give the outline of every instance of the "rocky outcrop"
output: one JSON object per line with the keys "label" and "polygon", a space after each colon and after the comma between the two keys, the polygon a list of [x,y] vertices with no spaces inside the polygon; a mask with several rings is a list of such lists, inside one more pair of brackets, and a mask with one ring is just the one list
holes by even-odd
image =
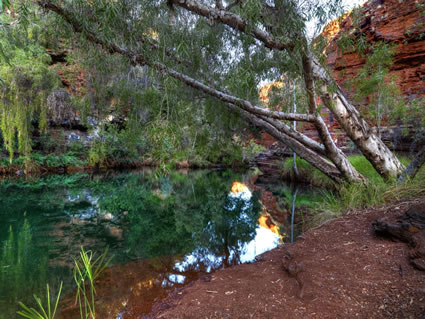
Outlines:
{"label": "rocky outcrop", "polygon": [[49,125],[50,127],[57,126],[71,127],[83,130],[86,130],[82,123],[77,111],[73,105],[71,96],[66,90],[62,89],[56,89],[58,90],[53,90],[47,98]]}
{"label": "rocky outcrop", "polygon": [[355,52],[354,48],[339,55],[337,43],[343,32],[350,33],[354,38],[358,37],[363,33],[370,44],[382,41],[396,45],[394,63],[390,71],[391,75],[395,75],[402,94],[410,99],[421,97],[425,97],[425,0],[370,0],[363,7],[359,27],[354,27],[351,15],[345,18],[338,27],[334,21],[326,31],[325,36],[331,37],[330,43],[326,50],[328,64],[338,83],[343,87],[346,81],[354,77],[364,64],[365,60]]}
{"label": "rocky outcrop", "polygon": [[417,204],[410,207],[403,215],[379,218],[373,222],[373,226],[377,234],[383,236],[396,240],[407,242],[410,247],[409,258],[412,265],[419,270],[425,271],[425,208],[421,205]]}

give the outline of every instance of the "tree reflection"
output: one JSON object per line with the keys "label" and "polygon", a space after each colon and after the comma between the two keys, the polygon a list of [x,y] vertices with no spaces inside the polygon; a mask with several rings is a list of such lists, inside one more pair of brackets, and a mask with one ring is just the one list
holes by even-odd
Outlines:
{"label": "tree reflection", "polygon": [[18,301],[23,301],[30,300],[32,295],[43,288],[47,278],[47,267],[48,261],[46,255],[34,255],[31,228],[29,223],[26,219],[15,235],[11,225],[8,232],[8,238],[4,241],[0,255],[0,309],[3,309],[0,313],[0,318],[9,319],[15,317],[15,306]]}
{"label": "tree reflection", "polygon": [[260,207],[257,195],[248,199],[239,197],[227,196],[221,206],[221,211],[214,215],[208,223],[201,234],[199,243],[199,247],[205,248],[206,253],[218,256],[224,256],[223,261],[223,266],[228,266],[240,263],[240,257],[243,252],[244,244],[254,239],[256,233],[257,221],[259,215]]}
{"label": "tree reflection", "polygon": [[[255,237],[255,231],[260,208],[257,194],[248,199],[228,195],[235,175],[221,176],[217,174],[207,174],[194,178],[176,177],[162,178],[146,188],[146,184],[130,185],[121,188],[115,198],[119,197],[121,202],[125,202],[126,206],[120,206],[120,210],[125,210],[129,212],[130,223],[128,236],[129,250],[134,257],[152,258],[157,256],[193,254],[200,260],[206,261],[214,256],[215,261],[222,259],[221,264],[228,265],[239,263],[241,251],[244,245]],[[111,209],[111,206],[107,207],[103,201],[104,209]]]}

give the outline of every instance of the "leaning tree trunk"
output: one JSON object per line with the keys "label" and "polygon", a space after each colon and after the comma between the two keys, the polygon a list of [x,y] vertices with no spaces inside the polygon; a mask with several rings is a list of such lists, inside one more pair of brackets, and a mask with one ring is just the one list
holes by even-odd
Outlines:
{"label": "leaning tree trunk", "polygon": [[228,105],[229,108],[239,113],[253,124],[258,127],[262,128],[266,132],[288,147],[300,157],[308,162],[331,179],[338,184],[341,184],[348,181],[338,168],[324,156],[307,147],[292,137],[282,132],[278,121],[268,118],[254,115],[248,112],[229,104]]}
{"label": "leaning tree trunk", "polygon": [[387,179],[393,177],[398,177],[404,172],[405,167],[376,134],[371,129],[367,122],[363,119],[358,111],[346,98],[340,87],[334,82],[323,67],[318,62],[313,59],[313,75],[316,80],[320,81],[322,85],[319,88],[320,96],[324,103],[334,115],[345,132],[355,144],[360,151],[369,161],[380,175]]}
{"label": "leaning tree trunk", "polygon": [[331,136],[325,122],[324,121],[317,108],[315,92],[315,80],[313,76],[313,66],[311,56],[308,52],[302,56],[303,72],[303,76],[308,96],[309,113],[315,117],[313,123],[317,131],[319,137],[325,148],[327,157],[331,160],[342,174],[345,180],[352,182],[356,182],[365,183],[367,180],[352,166],[347,157],[340,148],[338,148]]}

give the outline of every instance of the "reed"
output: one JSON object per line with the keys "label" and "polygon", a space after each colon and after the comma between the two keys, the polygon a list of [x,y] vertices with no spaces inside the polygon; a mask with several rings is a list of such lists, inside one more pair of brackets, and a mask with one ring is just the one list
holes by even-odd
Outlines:
{"label": "reed", "polygon": [[16,312],[21,316],[30,319],[54,319],[55,317],[58,305],[62,290],[63,282],[61,282],[58,294],[55,300],[54,305],[51,302],[50,291],[48,283],[47,286],[47,305],[45,309],[41,300],[38,296],[34,295],[36,302],[40,309],[40,312],[33,308],[27,306],[21,302],[18,304],[25,310]]}
{"label": "reed", "polygon": [[[95,281],[110,263],[113,257],[107,258],[108,248],[106,248],[103,254],[96,258],[94,253],[91,250],[87,251],[82,247],[78,258],[74,259],[74,265],[73,274],[75,282],[77,286],[76,299],[76,304],[79,305],[80,319],[96,319],[95,297],[96,293],[95,285]],[[47,306],[44,306],[40,298],[35,295],[33,295],[40,310],[33,309],[20,302],[19,303],[23,310],[17,312],[19,315],[28,319],[55,319],[62,290],[63,283],[61,283],[58,294],[54,301],[52,303],[49,285],[47,285]]]}
{"label": "reed", "polygon": [[91,250],[87,251],[82,247],[81,249],[79,258],[74,260],[74,267],[73,274],[75,282],[77,286],[76,303],[78,303],[81,319],[95,319],[96,317],[95,297],[96,293],[95,285],[95,281],[104,270],[110,263],[112,258],[106,259],[108,247],[103,254],[96,258]]}

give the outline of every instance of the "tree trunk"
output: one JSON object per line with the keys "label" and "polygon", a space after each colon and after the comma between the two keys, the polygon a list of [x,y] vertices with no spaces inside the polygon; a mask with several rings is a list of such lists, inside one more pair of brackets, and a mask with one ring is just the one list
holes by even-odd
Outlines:
{"label": "tree trunk", "polygon": [[419,170],[425,162],[425,145],[417,154],[413,160],[410,163],[406,169],[400,177],[397,183],[401,184],[405,183],[408,179],[413,179]]}
{"label": "tree trunk", "polygon": [[312,59],[310,54],[308,51],[302,56],[304,80],[308,96],[309,104],[309,113],[314,116],[314,125],[322,142],[325,147],[327,157],[332,161],[342,174],[347,181],[365,183],[366,179],[352,166],[347,157],[336,145],[331,136],[326,125],[317,108],[315,93],[315,83],[312,71]]}
{"label": "tree trunk", "polygon": [[373,133],[369,125],[361,116],[357,109],[351,104],[347,100],[341,89],[329,76],[326,70],[316,61],[313,62],[313,74],[314,78],[322,83],[319,89],[321,98],[324,103],[334,115],[345,132],[355,144],[362,153],[369,161],[380,175],[387,179],[393,177],[399,177],[405,169],[405,167],[376,134]]}
{"label": "tree trunk", "polygon": [[[296,85],[294,80],[293,82],[293,107],[292,111],[295,113],[297,112],[296,93]],[[298,171],[296,159],[296,155],[297,156],[295,152],[293,152],[293,171],[295,176],[295,180],[298,179],[299,174]],[[293,129],[293,130],[297,131],[297,125],[296,121],[292,121]]]}
{"label": "tree trunk", "polygon": [[238,112],[256,126],[261,128],[282,143],[287,146],[299,156],[304,159],[335,182],[339,184],[343,183],[347,181],[335,165],[318,153],[307,147],[295,139],[280,131],[279,128],[274,125],[280,123],[275,120],[256,116],[238,108],[232,105],[228,105],[230,109]]}

